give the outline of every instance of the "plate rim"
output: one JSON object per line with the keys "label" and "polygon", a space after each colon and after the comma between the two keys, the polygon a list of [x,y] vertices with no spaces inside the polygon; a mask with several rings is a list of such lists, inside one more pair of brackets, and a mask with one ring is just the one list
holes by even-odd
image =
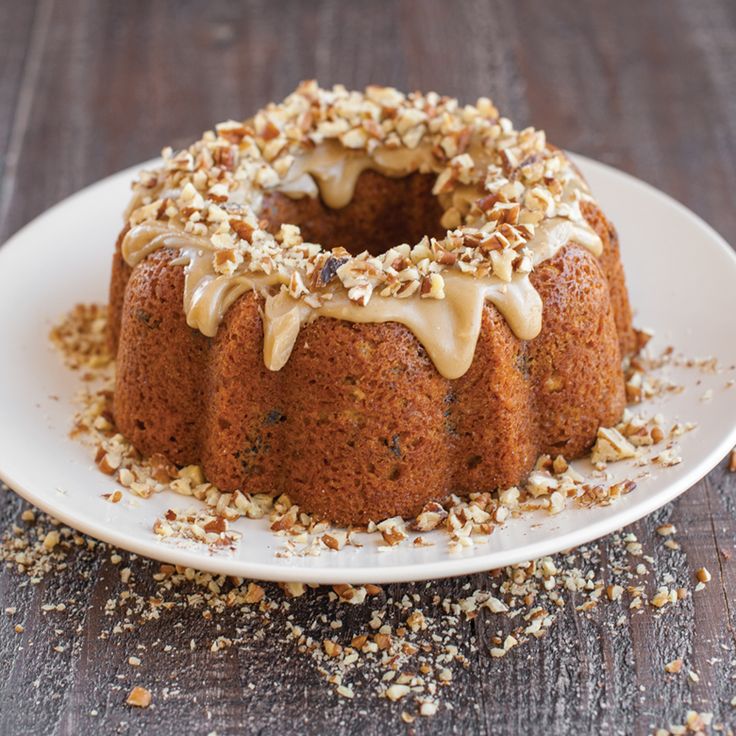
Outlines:
{"label": "plate rim", "polygon": [[[118,531],[111,525],[89,523],[65,510],[62,495],[56,503],[52,495],[44,497],[18,481],[4,467],[3,450],[0,446],[0,478],[11,490],[60,522],[87,535],[111,545],[163,562],[171,561],[211,573],[265,580],[292,582],[327,584],[346,582],[357,584],[418,581],[479,573],[498,566],[492,558],[503,556],[503,566],[535,559],[589,543],[647,516],[687,491],[714,469],[736,443],[736,422],[729,432],[713,445],[701,461],[655,494],[644,497],[636,504],[590,522],[581,528],[546,537],[487,555],[480,554],[469,556],[447,554],[443,560],[384,566],[367,565],[319,567],[285,564],[281,566],[191,550],[185,547],[165,544],[156,539],[137,539]],[[736,273],[736,252],[712,226],[675,198],[627,172],[583,155],[571,153],[571,157],[585,168],[623,179],[627,186],[644,190],[706,232],[712,242],[726,254]],[[31,229],[54,217],[59,210],[80,198],[92,196],[113,180],[134,176],[140,170],[155,163],[159,159],[151,159],[100,179],[57,202],[19,229],[0,246],[0,268],[13,257]]]}

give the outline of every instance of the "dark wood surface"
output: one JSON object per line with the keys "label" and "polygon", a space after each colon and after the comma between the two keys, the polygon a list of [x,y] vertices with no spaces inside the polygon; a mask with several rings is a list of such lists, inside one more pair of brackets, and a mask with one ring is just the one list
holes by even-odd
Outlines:
{"label": "dark wood surface", "polygon": [[[617,166],[668,192],[705,218],[731,242],[736,242],[736,4],[727,0],[623,2],[446,2],[189,1],[1,0],[0,5],[0,242],[52,204],[95,180],[156,154],[163,143],[184,144],[217,120],[246,115],[269,100],[283,98],[303,77],[360,88],[370,82],[442,91],[468,101],[487,94],[520,125],[535,123],[560,145]],[[736,478],[723,463],[679,500],[631,527],[653,559],[651,583],[669,572],[683,585],[704,565],[714,577],[704,590],[657,616],[651,608],[633,616],[625,606],[602,606],[587,615],[576,610],[574,595],[547,636],[500,660],[481,649],[442,696],[453,707],[408,726],[399,719],[402,706],[378,699],[367,686],[352,701],[334,696],[309,657],[299,656],[275,623],[261,642],[253,638],[264,623],[231,616],[210,622],[194,609],[175,610],[125,636],[99,638],[113,619],[104,613],[105,602],[120,587],[118,570],[103,547],[72,554],[67,568],[34,585],[7,566],[0,573],[0,605],[18,608],[14,616],[0,615],[0,731],[3,735],[106,733],[216,734],[359,733],[642,734],[683,721],[688,709],[711,712],[726,732],[736,724],[736,631],[736,561],[728,561],[736,540]],[[290,615],[303,627],[332,610],[325,591],[312,591],[293,602]],[[26,506],[12,492],[0,492],[0,529],[9,534]],[[153,708],[135,711],[123,703],[131,685],[145,684],[155,693]],[[665,551],[654,529],[666,519],[678,526],[681,551]],[[483,586],[484,576],[433,583],[430,592],[457,596],[463,585]],[[459,628],[459,639],[488,638],[489,618],[483,615]],[[217,635],[233,636],[239,626],[244,643],[214,655],[208,644]],[[679,655],[700,679],[665,674],[663,664]],[[129,563],[144,589],[156,565],[143,559]],[[360,625],[369,611],[354,607],[344,612],[345,631]],[[590,546],[603,561],[618,553],[610,537]],[[395,598],[412,591],[430,595],[424,585],[387,587]],[[67,601],[64,612],[43,612],[43,603]],[[127,657],[141,651],[142,666],[130,668]],[[165,642],[177,645],[166,657],[159,651]]]}

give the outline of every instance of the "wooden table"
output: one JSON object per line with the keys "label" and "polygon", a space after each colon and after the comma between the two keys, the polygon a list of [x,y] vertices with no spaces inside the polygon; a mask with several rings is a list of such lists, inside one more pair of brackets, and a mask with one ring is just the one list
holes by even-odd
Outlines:
{"label": "wooden table", "polygon": [[[269,100],[283,98],[303,77],[357,88],[374,81],[409,89],[435,89],[469,101],[487,94],[519,124],[544,126],[553,142],[631,172],[678,198],[736,243],[736,5],[728,0],[649,2],[375,2],[224,2],[85,2],[81,0],[6,0],[0,4],[0,242],[52,204],[93,181],[156,154],[163,143],[185,144],[217,120],[246,115]],[[707,711],[727,731],[736,724],[735,596],[736,478],[723,463],[681,499],[631,527],[653,559],[649,575],[652,586],[668,572],[691,587],[696,569],[706,565],[714,578],[704,589],[658,615],[650,608],[633,616],[626,606],[600,606],[588,614],[577,611],[573,595],[548,635],[499,660],[482,647],[444,692],[438,715],[406,724],[399,719],[403,705],[376,698],[367,686],[352,700],[337,697],[311,661],[276,636],[253,640],[258,625],[229,617],[207,622],[197,610],[173,611],[127,635],[99,638],[111,621],[103,609],[120,584],[118,570],[103,547],[71,554],[68,567],[33,585],[6,566],[0,574],[0,601],[18,612],[0,616],[0,734],[160,733],[446,733],[643,734],[684,721],[686,710]],[[325,592],[311,591],[292,604],[294,620],[304,626],[331,609]],[[0,492],[0,526],[8,534],[26,506],[11,492]],[[245,625],[248,643],[214,654],[204,644],[220,634],[233,636],[237,625]],[[142,711],[123,702],[133,684],[145,684],[154,694],[154,706]],[[485,575],[432,583],[432,592],[456,596],[466,583],[482,588]],[[680,551],[665,550],[655,529],[666,520],[678,526]],[[488,637],[487,615],[459,627],[459,639]],[[143,559],[129,563],[144,588],[157,565]],[[609,537],[590,547],[604,561],[616,552]],[[664,664],[679,655],[686,661],[681,675],[665,674]],[[386,591],[395,598],[426,587],[394,585]],[[67,600],[65,611],[43,611],[43,603]],[[365,615],[354,609],[345,616],[346,631]],[[162,641],[184,644],[167,656],[161,652]],[[138,653],[140,668],[127,664]]]}

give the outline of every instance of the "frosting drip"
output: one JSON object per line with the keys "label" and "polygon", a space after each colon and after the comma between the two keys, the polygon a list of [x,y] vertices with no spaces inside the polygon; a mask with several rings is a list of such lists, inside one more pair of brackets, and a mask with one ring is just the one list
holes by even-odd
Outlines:
{"label": "frosting drip", "polygon": [[431,149],[425,145],[412,149],[404,148],[379,148],[371,154],[346,149],[335,141],[328,141],[296,158],[283,182],[276,189],[293,198],[321,196],[324,203],[332,209],[339,209],[349,204],[353,197],[358,178],[365,170],[372,170],[389,177],[402,177],[414,172],[428,173],[433,170]]}
{"label": "frosting drip", "polygon": [[[185,150],[164,149],[162,166],[139,174],[125,218],[129,228],[122,244],[122,256],[133,267],[158,248],[172,248],[185,274],[184,309],[189,326],[213,337],[228,308],[243,294],[252,290],[263,298],[264,360],[269,369],[278,370],[288,359],[302,326],[322,317],[359,322],[397,322],[405,325],[421,342],[441,374],[453,379],[463,374],[472,362],[486,300],[495,305],[519,339],[533,339],[541,329],[542,303],[529,278],[533,268],[572,241],[599,255],[602,242],[583,216],[579,202],[591,199],[587,186],[561,151],[547,144],[545,133],[531,128],[517,131],[486,97],[469,106],[431,92],[406,95],[389,87],[368,86],[364,93],[350,91],[339,85],[324,91],[313,81],[306,81],[280,104],[271,103],[247,120],[222,122]],[[293,198],[318,197],[335,211],[351,203],[360,174],[373,170],[387,177],[404,177],[416,172],[434,176],[432,190],[443,210],[438,224],[446,236],[420,238],[416,244],[388,244],[384,252],[358,254],[305,241],[298,224],[281,223],[277,233],[261,217],[265,194],[276,191]]]}
{"label": "frosting drip", "polygon": [[[423,346],[441,375],[451,380],[462,376],[472,364],[486,301],[494,304],[518,339],[531,340],[542,330],[542,302],[530,279],[531,271],[572,241],[599,255],[603,243],[581,214],[579,201],[590,197],[587,187],[563,153],[547,145],[544,133],[530,128],[517,132],[485,97],[473,108],[433,94],[405,96],[389,88],[368,87],[364,96],[336,87],[329,93],[312,83],[304,83],[282,105],[270,105],[248,121],[223,123],[187,150],[165,154],[163,167],[158,172],[143,172],[125,216],[130,225],[122,243],[122,257],[133,267],[160,247],[178,252],[172,263],[184,269],[184,309],[188,325],[213,338],[227,310],[245,293],[256,292],[262,300],[264,365],[275,371],[286,365],[302,328],[321,317],[359,323],[395,322],[406,326]],[[417,245],[397,244],[380,254],[349,256],[347,251],[304,242],[298,227],[285,223],[275,235],[259,218],[265,193],[277,191],[291,198],[318,197],[335,211],[351,203],[360,174],[370,170],[392,179],[418,173],[435,175],[432,192],[442,206],[444,238],[423,237]]]}
{"label": "frosting drip", "polygon": [[[495,305],[517,337],[526,340],[536,337],[541,329],[542,303],[527,274],[514,273],[508,282],[496,276],[478,277],[450,269],[444,270],[445,299],[425,299],[416,294],[406,299],[375,295],[365,307],[351,301],[343,290],[329,290],[319,307],[314,307],[278,288],[289,279],[282,274],[240,273],[219,276],[212,268],[213,245],[210,241],[166,226],[147,223],[135,226],[128,231],[122,243],[122,255],[133,266],[159,247],[179,248],[180,256],[173,262],[185,268],[184,308],[189,326],[213,338],[226,311],[244,292],[255,291],[265,299],[263,315],[265,365],[271,370],[279,370],[286,364],[302,326],[322,317],[365,323],[397,322],[406,326],[422,344],[440,374],[449,379],[461,377],[471,365],[480,331],[483,307],[487,300]],[[601,240],[591,237],[591,230],[563,218],[553,218],[541,224],[528,244],[534,266],[550,258],[568,242],[577,242],[598,254]]]}
{"label": "frosting drip", "polygon": [[445,300],[413,298],[403,301],[388,297],[375,297],[364,307],[354,304],[342,293],[315,310],[284,292],[266,298],[264,326],[264,362],[272,370],[279,370],[287,362],[302,325],[310,323],[321,316],[359,323],[376,323],[395,322],[406,325],[423,346],[440,374],[449,379],[459,378],[468,370],[472,362],[480,330],[484,303],[488,300],[497,306],[517,335],[523,339],[530,339],[538,333],[541,326],[542,302],[527,275],[515,277],[508,285],[495,278],[474,278],[465,274],[453,273],[445,281]]}

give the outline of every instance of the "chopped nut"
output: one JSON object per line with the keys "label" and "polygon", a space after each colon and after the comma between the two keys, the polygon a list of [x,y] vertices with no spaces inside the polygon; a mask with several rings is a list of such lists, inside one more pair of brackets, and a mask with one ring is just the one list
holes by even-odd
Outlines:
{"label": "chopped nut", "polygon": [[247,589],[244,599],[245,603],[251,604],[260,602],[264,598],[265,592],[263,588],[255,583],[250,582]]}
{"label": "chopped nut", "polygon": [[333,550],[340,550],[340,545],[337,539],[333,536],[329,534],[324,534],[321,538],[322,542],[329,548]]}
{"label": "chopped nut", "polygon": [[526,489],[532,496],[537,497],[549,494],[559,487],[559,481],[546,472],[540,471],[533,471],[529,476],[527,480]]}
{"label": "chopped nut", "polygon": [[354,637],[351,641],[351,646],[361,651],[366,644],[368,640],[367,635],[361,635]]}
{"label": "chopped nut", "polygon": [[443,277],[437,273],[432,273],[423,279],[420,289],[421,298],[444,299],[445,297],[444,285],[445,283]]}
{"label": "chopped nut", "polygon": [[333,589],[342,601],[355,605],[363,603],[367,594],[367,591],[365,587],[360,587],[356,588],[346,584],[333,585]]}
{"label": "chopped nut", "polygon": [[417,632],[427,627],[426,620],[422,612],[416,609],[407,619],[407,625],[412,631]]}
{"label": "chopped nut", "polygon": [[113,475],[120,466],[122,459],[118,454],[106,452],[99,457],[97,464],[98,468],[104,473],[108,475]]}
{"label": "chopped nut", "polygon": [[354,698],[354,691],[349,687],[344,685],[340,685],[336,688],[336,692],[341,696],[350,699]]}
{"label": "chopped nut", "polygon": [[59,532],[55,530],[50,530],[46,535],[44,539],[43,544],[44,548],[48,550],[52,550],[58,545],[60,541],[60,537]]}
{"label": "chopped nut", "polygon": [[678,600],[676,591],[665,588],[660,588],[650,601],[651,605],[658,608],[661,608],[669,603],[673,603]]}
{"label": "chopped nut", "polygon": [[392,546],[396,546],[402,543],[408,536],[406,532],[404,523],[400,516],[385,520],[376,526],[382,535],[387,545]]}
{"label": "chopped nut", "polygon": [[279,585],[286,593],[290,597],[294,598],[302,596],[306,591],[306,587],[303,583],[295,582],[286,582],[284,583],[279,583]]}
{"label": "chopped nut", "polygon": [[332,640],[327,639],[323,641],[323,647],[326,654],[330,657],[336,657],[342,653],[343,649],[341,645],[336,642]]}
{"label": "chopped nut", "polygon": [[593,463],[617,461],[633,457],[636,455],[636,449],[616,428],[599,428],[596,441],[591,452],[591,460]]}
{"label": "chopped nut", "polygon": [[395,702],[406,696],[410,691],[409,685],[395,684],[390,685],[385,692],[387,698]]}
{"label": "chopped nut", "polygon": [[151,704],[152,699],[152,695],[150,691],[143,687],[135,686],[130,692],[126,700],[127,704],[135,707],[146,708]]}
{"label": "chopped nut", "polygon": [[665,467],[670,467],[678,464],[682,462],[682,458],[675,453],[673,449],[667,449],[652,458],[652,461]]}
{"label": "chopped nut", "polygon": [[378,633],[373,636],[374,640],[379,649],[383,651],[389,649],[391,645],[391,638],[388,634]]}
{"label": "chopped nut", "polygon": [[435,502],[429,502],[422,510],[415,520],[412,527],[415,531],[426,532],[435,529],[447,516],[446,510],[439,504]]}

